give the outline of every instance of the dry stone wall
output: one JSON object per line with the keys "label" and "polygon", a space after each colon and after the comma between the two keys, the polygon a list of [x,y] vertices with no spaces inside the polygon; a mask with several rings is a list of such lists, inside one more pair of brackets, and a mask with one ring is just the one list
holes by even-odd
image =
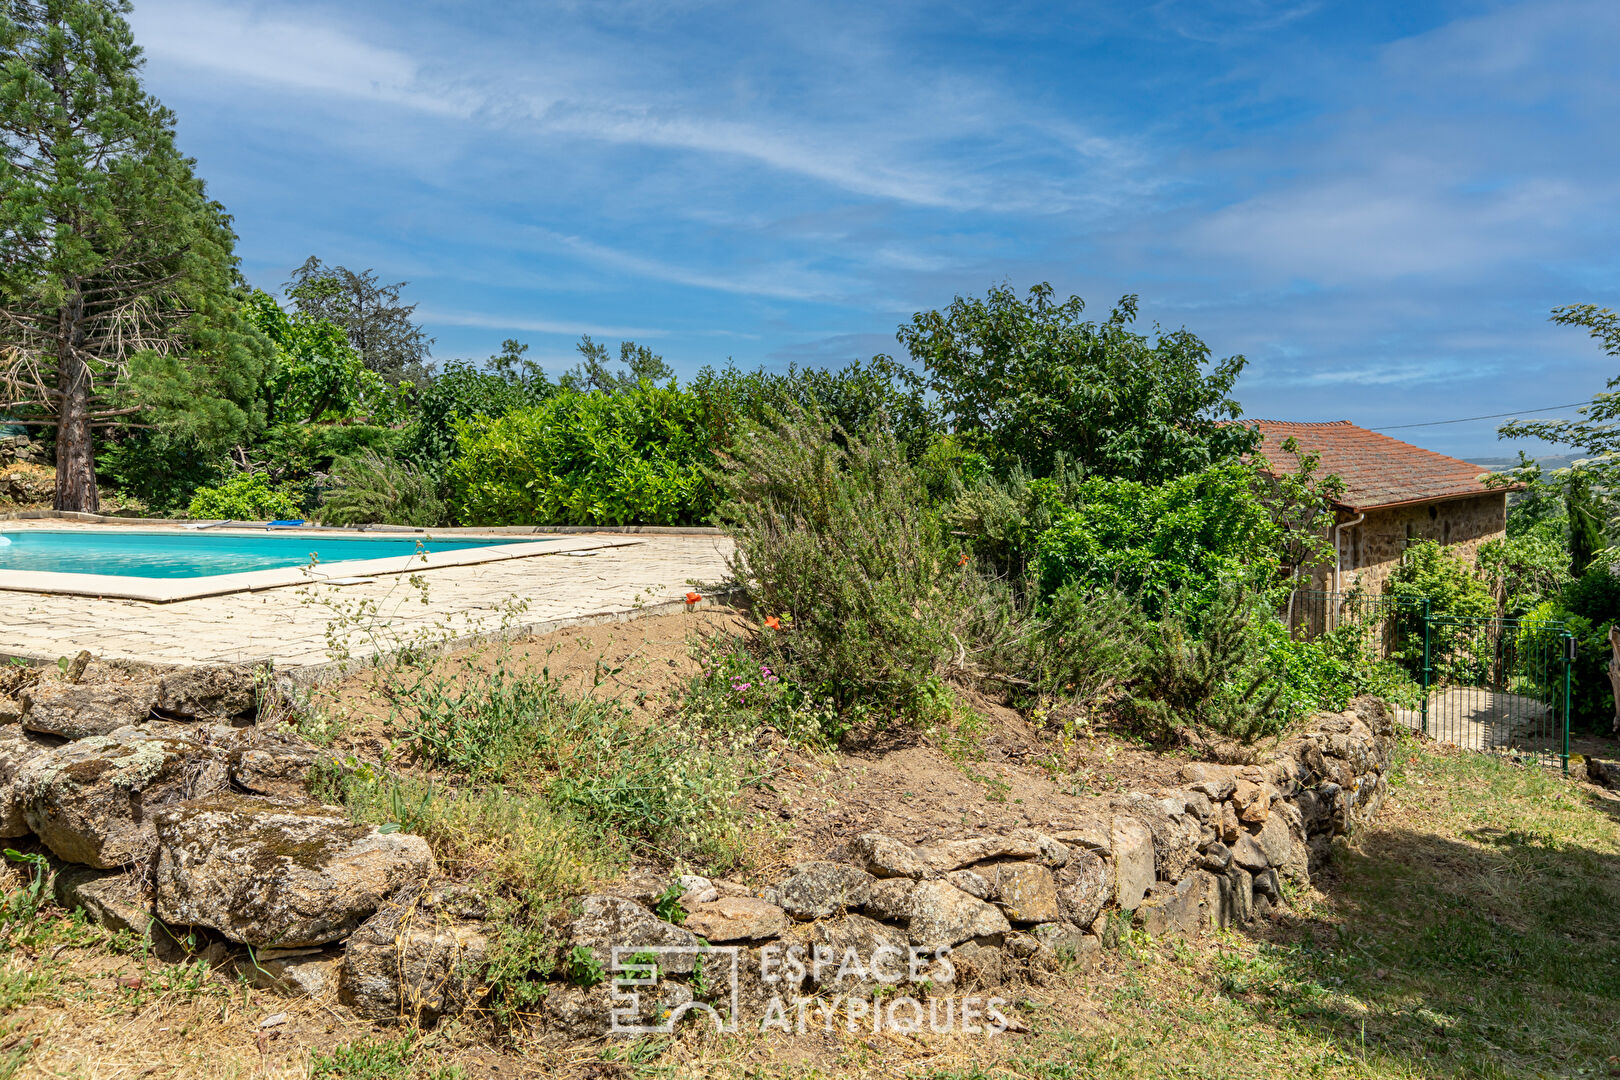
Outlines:
{"label": "dry stone wall", "polygon": [[[840,996],[863,1003],[908,987],[935,1001],[1026,979],[1044,982],[1066,963],[1088,966],[1130,926],[1161,937],[1245,924],[1284,902],[1284,883],[1306,885],[1335,838],[1378,813],[1394,732],[1382,705],[1361,701],[1351,712],[1321,716],[1261,765],[1187,764],[1179,787],[1096,799],[1086,813],[1036,830],[964,835],[918,844],[873,832],[855,836],[825,858],[799,863],[766,888],[689,876],[678,879],[681,916],[668,906],[667,881],[653,877],[581,899],[562,934],[565,963],[545,999],[542,1022],[560,1038],[595,1038],[634,1020],[656,1029],[695,1007],[746,1027],[768,1022],[789,1002]],[[423,839],[361,824],[309,797],[309,783],[325,755],[287,730],[252,723],[257,672],[240,668],[137,671],[83,663],[62,676],[12,675],[0,687],[0,837],[34,836],[58,861],[56,896],[103,924],[149,937],[160,950],[201,943],[257,983],[291,994],[334,995],[369,1019],[427,1024],[477,1005],[485,992],[480,975],[494,934],[477,893],[442,881]],[[622,980],[645,975],[627,1000]]]}

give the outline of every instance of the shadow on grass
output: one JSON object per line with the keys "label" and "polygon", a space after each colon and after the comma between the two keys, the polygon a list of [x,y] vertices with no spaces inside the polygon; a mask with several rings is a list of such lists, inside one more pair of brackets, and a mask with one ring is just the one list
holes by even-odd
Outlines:
{"label": "shadow on grass", "polygon": [[1043,1079],[1088,1076],[1492,1078],[1620,1076],[1620,805],[1554,777],[1481,758],[1416,752],[1404,761],[1400,801],[1350,843],[1336,844],[1334,862],[1316,880],[1326,899],[1275,923],[1260,923],[1210,948],[1154,946],[1102,1008],[1101,1038],[1062,1031],[1019,1063],[1023,1074]]}
{"label": "shadow on grass", "polygon": [[1278,969],[1277,1000],[1256,1003],[1274,1019],[1306,1026],[1363,1055],[1386,1057],[1418,1075],[1620,1075],[1620,950],[1620,856],[1562,841],[1548,829],[1484,825],[1465,831],[1471,843],[1398,827],[1372,830],[1357,846],[1340,848],[1326,887],[1332,898],[1331,911],[1296,935],[1271,941],[1255,960],[1234,963],[1222,981],[1242,983],[1248,967]]}

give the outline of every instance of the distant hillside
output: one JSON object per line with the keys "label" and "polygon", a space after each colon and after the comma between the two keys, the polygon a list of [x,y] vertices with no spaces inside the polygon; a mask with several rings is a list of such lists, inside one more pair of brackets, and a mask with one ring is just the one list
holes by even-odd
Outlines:
{"label": "distant hillside", "polygon": [[[1489,470],[1496,471],[1516,466],[1519,460],[1516,456],[1475,456],[1468,459],[1472,463]],[[1534,459],[1543,469],[1548,471],[1566,466],[1578,458],[1572,456],[1547,456]]]}

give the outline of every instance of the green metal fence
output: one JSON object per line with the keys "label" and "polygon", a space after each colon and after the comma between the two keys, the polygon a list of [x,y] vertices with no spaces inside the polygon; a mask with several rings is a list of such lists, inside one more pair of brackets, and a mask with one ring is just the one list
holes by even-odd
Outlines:
{"label": "green metal fence", "polygon": [[1518,755],[1568,768],[1570,699],[1574,640],[1562,624],[1499,618],[1468,618],[1434,614],[1428,601],[1301,591],[1292,599],[1287,614],[1291,631],[1299,638],[1314,639],[1329,635],[1353,639],[1371,658],[1397,662],[1421,687],[1420,707],[1396,709],[1396,720],[1439,741],[1465,748]]}

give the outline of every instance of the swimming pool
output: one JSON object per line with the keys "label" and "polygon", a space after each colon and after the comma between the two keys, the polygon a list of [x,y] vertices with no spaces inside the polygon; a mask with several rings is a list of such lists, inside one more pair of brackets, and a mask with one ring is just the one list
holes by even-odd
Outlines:
{"label": "swimming pool", "polygon": [[117,527],[106,529],[51,530],[30,528],[0,531],[0,571],[36,572],[152,579],[189,579],[262,571],[386,559],[408,560],[418,555],[457,552],[535,542],[535,537],[450,539],[425,535],[382,537],[343,536],[316,532],[247,534],[204,531],[139,531]]}
{"label": "swimming pool", "polygon": [[315,529],[269,533],[190,531],[184,529],[84,528],[66,529],[30,528],[0,528],[0,588],[168,600],[242,588],[259,588],[366,573],[411,573],[417,569],[503,559],[542,552],[547,539],[531,536],[437,536],[421,532],[404,536],[354,536]]}

